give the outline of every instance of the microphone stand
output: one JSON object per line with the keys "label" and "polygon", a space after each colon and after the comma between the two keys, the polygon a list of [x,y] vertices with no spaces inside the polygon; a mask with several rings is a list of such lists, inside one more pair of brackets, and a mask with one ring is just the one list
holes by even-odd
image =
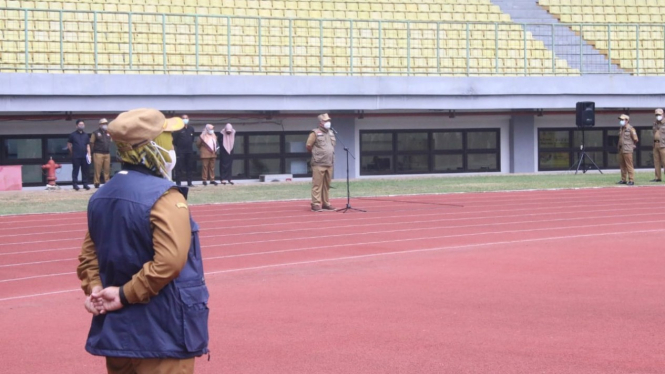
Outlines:
{"label": "microphone stand", "polygon": [[[350,203],[350,192],[349,169],[349,154],[355,161],[355,155],[351,154],[348,148],[342,140],[342,139],[337,136],[336,137],[340,142],[342,144],[343,148],[346,153],[346,175],[347,197],[347,202],[345,208],[335,210],[338,212],[346,213],[349,210],[353,210],[361,212],[367,212],[361,209],[353,208]],[[333,127],[329,128],[337,135],[339,134]]]}

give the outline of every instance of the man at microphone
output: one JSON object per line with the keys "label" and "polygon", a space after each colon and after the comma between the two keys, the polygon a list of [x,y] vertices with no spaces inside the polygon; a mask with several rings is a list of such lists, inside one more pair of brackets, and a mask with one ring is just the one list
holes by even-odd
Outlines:
{"label": "man at microphone", "polygon": [[331,211],[335,211],[334,207],[330,205],[329,198],[329,193],[333,170],[334,160],[334,147],[336,143],[336,139],[331,124],[331,119],[327,113],[318,116],[319,124],[318,128],[311,130],[306,143],[307,150],[312,154],[311,162],[312,176],[312,195],[311,210],[314,212]]}

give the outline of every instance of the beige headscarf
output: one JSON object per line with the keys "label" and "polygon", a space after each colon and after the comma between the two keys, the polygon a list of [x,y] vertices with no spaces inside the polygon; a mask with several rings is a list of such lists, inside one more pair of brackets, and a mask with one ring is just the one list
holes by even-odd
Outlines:
{"label": "beige headscarf", "polygon": [[231,154],[232,150],[233,150],[236,130],[234,129],[230,123],[227,123],[223,131],[222,130],[223,142],[223,146],[228,153],[229,154]]}
{"label": "beige headscarf", "polygon": [[208,130],[213,130],[214,130],[214,126],[211,124],[206,124],[205,130],[201,133],[200,137],[202,141],[208,148],[211,152],[215,153],[217,149],[217,140],[216,136],[213,131],[213,134],[208,134]]}

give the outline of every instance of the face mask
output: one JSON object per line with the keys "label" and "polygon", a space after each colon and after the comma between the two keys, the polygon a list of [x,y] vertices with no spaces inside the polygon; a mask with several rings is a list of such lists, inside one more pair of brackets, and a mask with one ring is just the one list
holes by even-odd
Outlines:
{"label": "face mask", "polygon": [[656,116],[657,121],[662,121],[663,117],[662,115],[657,115],[659,116]]}
{"label": "face mask", "polygon": [[331,122],[327,121],[329,122],[325,122],[324,124],[324,128],[329,129],[331,128]]}
{"label": "face mask", "polygon": [[[158,145],[153,141],[150,144],[158,150],[157,153],[161,159],[164,165],[164,169],[160,169],[160,173],[168,180],[172,180],[171,174],[176,164],[176,155],[175,150],[168,151]],[[165,158],[163,157],[162,152],[168,153],[171,162],[167,162]]]}
{"label": "face mask", "polygon": [[83,130],[85,127],[85,125],[77,125],[77,129],[79,130]]}
{"label": "face mask", "polygon": [[620,122],[620,126],[624,126],[626,122],[625,120],[621,120]]}
{"label": "face mask", "polygon": [[101,128],[102,130],[106,131],[108,128],[108,126],[106,125],[102,125]]}
{"label": "face mask", "polygon": [[186,126],[189,122],[189,119],[183,119],[183,122]]}
{"label": "face mask", "polygon": [[215,134],[214,133],[214,130],[207,130],[207,133],[211,135]]}

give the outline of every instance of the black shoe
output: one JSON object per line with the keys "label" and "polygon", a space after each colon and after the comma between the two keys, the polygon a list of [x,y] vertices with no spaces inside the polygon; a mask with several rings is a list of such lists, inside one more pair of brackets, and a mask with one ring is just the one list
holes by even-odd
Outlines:
{"label": "black shoe", "polygon": [[90,186],[86,185],[84,185],[84,189],[86,190],[90,190]]}
{"label": "black shoe", "polygon": [[203,181],[202,184],[203,186],[207,186],[207,181]]}
{"label": "black shoe", "polygon": [[188,185],[187,186],[191,188],[191,187],[195,187],[192,183],[188,183]]}
{"label": "black shoe", "polygon": [[663,180],[659,179],[654,179],[649,182],[660,182]]}
{"label": "black shoe", "polygon": [[100,186],[100,184],[94,184],[94,186],[97,190]]}
{"label": "black shoe", "polygon": [[617,182],[616,184],[627,184],[627,182],[622,180],[622,181]]}
{"label": "black shoe", "polygon": [[632,186],[633,184],[634,186],[634,182],[632,181],[628,182],[627,184]]}
{"label": "black shoe", "polygon": [[81,189],[76,185],[74,185],[73,188],[74,190],[78,191]]}
{"label": "black shoe", "polygon": [[211,185],[217,186],[219,184],[217,182],[213,180],[213,181],[210,182]]}
{"label": "black shoe", "polygon": [[233,184],[235,183],[230,180],[228,180],[228,183],[231,185],[235,185]]}

